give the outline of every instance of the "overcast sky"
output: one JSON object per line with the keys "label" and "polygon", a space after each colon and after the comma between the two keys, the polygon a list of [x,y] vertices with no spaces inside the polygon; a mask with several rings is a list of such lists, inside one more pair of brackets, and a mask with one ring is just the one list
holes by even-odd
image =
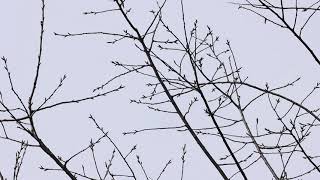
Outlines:
{"label": "overcast sky", "polygon": [[[176,117],[161,113],[150,111],[147,107],[142,105],[130,104],[130,99],[138,98],[147,91],[145,79],[137,75],[130,75],[116,82],[106,89],[111,89],[121,84],[127,86],[124,90],[93,101],[72,105],[68,105],[41,113],[37,117],[37,126],[40,136],[57,155],[67,157],[89,144],[91,138],[95,139],[100,135],[94,125],[88,118],[91,113],[111,135],[124,152],[128,152],[133,145],[138,144],[137,152],[141,157],[150,175],[155,178],[168,160],[173,159],[173,164],[163,179],[179,179],[182,149],[183,145],[187,144],[186,180],[199,179],[219,179],[220,177],[187,132],[165,131],[144,133],[133,136],[123,136],[121,132],[144,128],[181,125],[180,120]],[[46,0],[46,11],[43,60],[39,85],[39,89],[36,93],[35,100],[40,103],[56,86],[63,75],[67,74],[67,79],[62,89],[53,101],[58,102],[62,100],[85,97],[92,94],[92,89],[100,85],[112,76],[122,72],[112,66],[111,61],[116,60],[127,62],[145,62],[142,54],[137,52],[132,42],[128,41],[121,42],[116,45],[110,45],[106,43],[110,38],[106,36],[92,36],[65,38],[54,36],[54,32],[61,33],[75,33],[93,31],[104,31],[109,32],[120,31],[126,27],[120,15],[103,14],[94,16],[86,16],[82,13],[86,11],[109,9],[113,1],[99,0]],[[246,11],[240,10],[226,0],[215,1],[205,0],[184,0],[187,21],[191,24],[198,18],[200,28],[205,29],[207,24],[212,27],[214,34],[219,35],[222,42],[230,40],[238,62],[243,68],[243,74],[249,77],[249,82],[263,87],[266,82],[274,86],[286,83],[299,77],[303,79],[293,88],[285,92],[288,96],[300,100],[313,86],[319,79],[320,69],[307,52],[288,31],[281,29],[270,24],[264,24],[263,20]],[[34,76],[38,52],[41,11],[41,0],[28,1],[20,0],[13,0],[7,1],[1,0],[0,5],[0,57],[5,56],[8,60],[16,88],[26,101],[30,93],[32,80]],[[20,176],[21,180],[44,179],[49,180],[68,179],[63,173],[55,172],[44,172],[38,169],[41,165],[49,167],[57,167],[41,150],[29,148],[27,152]],[[0,139],[0,171],[11,180],[15,157],[15,153],[20,145]],[[131,4],[133,9],[131,17],[139,27],[145,27],[151,18],[149,11],[155,5],[148,0],[141,0]],[[164,13],[164,17],[173,28],[182,31],[179,1],[169,1]],[[319,36],[314,32],[320,32],[320,26],[316,16],[306,29],[304,37],[314,50],[316,54],[320,54]],[[0,74],[0,89],[6,102],[12,105],[17,103],[9,89],[9,85],[5,71],[1,67]],[[263,176],[271,180],[271,175],[260,169],[262,162],[247,171],[251,177]],[[103,147],[106,153],[101,153],[101,159],[108,159],[113,149],[105,140]],[[78,163],[82,161],[88,166],[93,165],[88,153],[83,159],[76,159],[73,167],[82,168]],[[257,116],[264,116],[264,106],[257,105],[252,111]],[[216,147],[214,142],[204,138],[210,149],[222,152],[224,148]],[[14,124],[8,133],[14,137],[24,137],[20,131],[14,130]],[[127,172],[119,162],[115,167],[122,171]],[[316,100],[307,104],[312,107],[319,105]],[[133,157],[134,167],[139,168]]]}

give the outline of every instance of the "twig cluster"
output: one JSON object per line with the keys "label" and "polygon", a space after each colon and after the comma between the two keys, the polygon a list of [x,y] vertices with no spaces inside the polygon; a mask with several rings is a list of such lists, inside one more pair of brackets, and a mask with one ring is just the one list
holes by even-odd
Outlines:
{"label": "twig cluster", "polygon": [[[154,17],[143,31],[136,26],[130,18],[131,9],[125,7],[126,3],[122,1],[115,1],[117,11],[121,14],[129,26],[129,30],[124,30],[124,34],[110,35],[121,38],[114,40],[112,44],[127,39],[135,41],[137,49],[145,54],[146,60],[145,64],[124,64],[120,62],[112,62],[115,66],[123,68],[125,72],[116,77],[127,75],[134,72],[155,80],[146,84],[151,90],[149,94],[145,94],[139,99],[131,99],[132,103],[146,105],[149,109],[163,113],[176,115],[181,121],[181,126],[146,128],[123,133],[126,135],[152,131],[167,130],[188,131],[212,164],[220,174],[223,179],[230,179],[240,175],[243,179],[249,179],[245,171],[261,160],[274,179],[292,179],[299,178],[311,172],[318,171],[318,166],[312,157],[318,157],[306,151],[303,143],[320,121],[318,109],[308,109],[303,103],[312,96],[318,88],[318,83],[303,101],[296,101],[277,92],[281,90],[294,86],[301,78],[278,87],[270,87],[267,82],[265,87],[259,87],[250,83],[248,78],[241,75],[242,68],[238,65],[230,42],[226,41],[224,49],[219,46],[219,37],[214,35],[209,26],[204,34],[198,26],[198,20],[194,22],[192,29],[188,30],[184,10],[183,2],[181,1],[181,18],[183,33],[175,33],[166,22],[162,12],[166,2],[158,3],[158,9],[150,11]],[[260,1],[259,5],[248,2],[243,4],[237,4],[242,8],[252,11],[264,18],[266,22],[270,22],[281,27],[288,29],[303,43],[319,64],[318,59],[311,49],[304,42],[301,36],[303,30],[312,15],[308,19],[300,28],[299,33],[295,30],[299,27],[296,20],[292,26],[288,24],[285,14],[288,10],[303,11],[317,12],[316,4],[303,8],[297,5],[293,8],[285,7],[282,2],[280,6],[276,6],[266,1]],[[264,98],[270,103],[270,107],[275,114],[275,126],[273,130],[266,128],[262,131],[259,125],[260,117],[254,120],[247,114],[247,110],[254,107],[255,103]],[[215,152],[209,150],[199,136],[210,136],[217,137],[225,147],[227,153],[218,160],[214,158]],[[210,127],[197,128],[191,127],[190,122],[195,117],[189,115],[193,109],[203,108]],[[293,162],[293,157],[307,160],[311,167],[299,172],[289,172],[288,165]],[[272,19],[247,7],[271,11],[280,22]],[[92,34],[101,34],[95,32],[57,34],[64,37]],[[227,167],[236,166],[235,172],[230,173]],[[102,90],[111,80],[94,90]],[[275,157],[279,158],[282,165],[277,164],[273,161]],[[277,139],[277,141],[269,143],[266,139]],[[167,59],[167,54],[174,54],[173,58]],[[228,132],[237,129],[238,134]],[[279,108],[280,104],[288,108]],[[254,122],[256,127],[251,127]],[[188,102],[187,104],[177,102]],[[163,38],[165,33],[167,37]],[[276,12],[280,9],[280,13]]]}

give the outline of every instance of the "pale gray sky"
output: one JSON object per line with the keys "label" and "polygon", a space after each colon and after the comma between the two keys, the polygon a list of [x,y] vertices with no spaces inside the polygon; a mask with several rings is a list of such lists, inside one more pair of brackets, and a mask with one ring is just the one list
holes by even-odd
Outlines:
{"label": "pale gray sky", "polygon": [[[185,180],[200,179],[205,180],[221,178],[217,172],[186,132],[167,131],[143,133],[133,136],[122,136],[122,132],[141,128],[182,125],[177,117],[151,111],[146,106],[130,104],[129,99],[138,98],[147,91],[144,79],[136,75],[130,75],[110,85],[110,89],[122,84],[127,87],[123,90],[97,100],[73,105],[68,105],[38,114],[37,126],[40,136],[57,155],[67,157],[89,144],[91,138],[95,139],[99,134],[94,125],[88,118],[89,114],[93,114],[126,153],[133,145],[138,144],[137,152],[141,157],[148,172],[155,179],[167,161],[172,158],[173,164],[162,179],[179,179],[182,149],[183,144],[187,143],[186,168]],[[68,77],[63,87],[53,101],[57,102],[62,100],[85,97],[91,94],[93,89],[121,71],[111,65],[110,60],[144,62],[144,56],[138,52],[130,41],[124,41],[114,46],[106,43],[110,38],[103,36],[93,36],[66,38],[54,36],[54,32],[63,33],[71,32],[104,31],[110,32],[122,30],[124,25],[123,21],[119,15],[102,14],[95,16],[86,16],[81,13],[85,11],[108,9],[113,1],[99,0],[46,0],[46,7],[45,32],[43,60],[39,82],[39,88],[34,99],[40,103],[55,87],[65,73]],[[250,82],[263,87],[266,82],[274,86],[291,81],[299,77],[303,78],[295,87],[285,92],[289,97],[296,98],[299,102],[319,79],[320,69],[307,52],[289,32],[269,24],[264,24],[263,20],[246,11],[240,10],[226,0],[217,1],[201,0],[196,1],[184,0],[187,20],[191,25],[196,18],[202,27],[211,26],[215,34],[220,36],[222,42],[230,39],[239,64],[243,67],[243,74],[249,76]],[[16,88],[26,101],[31,89],[31,83],[34,76],[37,59],[40,27],[39,23],[41,15],[41,0],[24,1],[20,0],[13,0],[7,1],[1,0],[0,5],[0,20],[1,24],[0,33],[0,56],[7,57]],[[19,178],[23,180],[44,179],[49,180],[68,179],[63,173],[55,172],[44,172],[38,169],[39,165],[55,167],[54,162],[38,149],[29,148]],[[11,180],[15,157],[15,153],[20,145],[0,139],[0,171]],[[140,27],[144,27],[151,17],[148,12],[154,5],[148,0],[140,0],[133,4],[132,18]],[[182,30],[179,1],[169,1],[164,13],[164,18],[168,20],[168,24],[177,30]],[[316,54],[320,54],[318,33],[320,30],[319,17],[315,17],[305,32],[304,36],[306,40],[315,50]],[[1,67],[0,74],[0,89],[6,102],[12,105],[17,103],[9,89],[9,85],[5,71]],[[247,171],[250,177],[271,179],[271,175],[262,168],[263,164],[259,163]],[[248,110],[251,118],[271,116],[262,104],[257,104],[255,108]],[[109,158],[113,148],[105,141],[100,150],[101,161]],[[92,161],[87,153],[84,159],[77,159],[72,167],[81,168],[80,162],[92,167]],[[204,141],[212,151],[223,152],[224,148],[217,147],[214,141],[204,138]],[[21,132],[14,130],[15,125],[11,125],[9,134],[15,137],[22,137]],[[119,170],[123,172],[129,172],[120,163],[116,163],[114,171]],[[313,143],[310,151],[320,150],[318,143]],[[320,104],[315,100],[307,104],[311,107],[316,107]],[[139,171],[134,155],[131,161],[134,167]],[[320,176],[312,175],[305,179],[314,179]],[[95,174],[92,169],[88,173]],[[236,179],[241,179],[239,175]]]}

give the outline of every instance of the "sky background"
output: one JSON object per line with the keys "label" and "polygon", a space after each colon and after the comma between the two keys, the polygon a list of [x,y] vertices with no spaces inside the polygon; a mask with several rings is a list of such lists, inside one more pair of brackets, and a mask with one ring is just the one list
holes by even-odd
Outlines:
{"label": "sky background", "polygon": [[[128,152],[134,144],[138,144],[137,154],[139,154],[151,177],[157,177],[167,161],[173,159],[173,164],[162,179],[179,179],[181,162],[182,146],[187,143],[186,168],[185,179],[219,179],[220,177],[187,132],[163,131],[143,133],[132,136],[123,136],[122,132],[150,127],[177,126],[182,124],[177,117],[151,111],[144,105],[129,104],[129,99],[136,99],[148,91],[145,79],[137,75],[130,75],[111,84],[107,89],[111,89],[121,84],[127,86],[124,90],[93,101],[72,105],[67,105],[43,112],[37,115],[36,125],[40,136],[57,155],[67,157],[89,144],[91,138],[96,139],[100,134],[88,118],[91,113],[116,142],[124,152]],[[108,14],[86,16],[82,13],[86,11],[109,9],[112,5],[112,1],[100,0],[46,0],[45,28],[43,52],[43,60],[40,73],[39,88],[36,92],[35,101],[39,103],[56,87],[61,77],[66,73],[67,77],[63,87],[52,102],[90,96],[94,88],[102,84],[112,76],[122,72],[111,64],[112,59],[127,62],[145,62],[144,56],[136,50],[131,41],[123,41],[115,45],[106,44],[112,38],[105,36],[89,36],[66,38],[54,36],[54,32],[61,33],[75,33],[93,31],[119,32],[126,27],[120,15]],[[196,18],[199,22],[199,27],[205,30],[206,25],[211,26],[215,35],[220,35],[221,43],[230,40],[238,62],[243,68],[243,75],[248,76],[251,83],[264,87],[266,81],[272,86],[281,85],[300,77],[301,81],[294,87],[285,92],[287,96],[300,100],[310,91],[319,79],[320,69],[308,53],[289,32],[269,24],[264,24],[263,20],[249,12],[240,10],[226,0],[215,1],[203,0],[184,0],[187,23],[191,25]],[[0,56],[6,56],[15,86],[25,101],[30,94],[37,61],[40,28],[41,8],[40,0],[25,1],[21,0],[1,1],[0,2]],[[20,175],[21,180],[44,179],[49,180],[68,179],[62,172],[42,172],[38,166],[56,167],[40,150],[29,148]],[[15,153],[20,145],[0,139],[0,169],[4,176],[11,178],[15,159]],[[133,10],[131,16],[133,21],[143,29],[152,17],[148,11],[155,6],[154,1],[140,0],[130,4]],[[169,0],[164,12],[164,17],[172,28],[182,33],[181,15],[179,1]],[[315,16],[306,29],[303,36],[314,50],[316,54],[320,55],[318,32],[320,33],[319,16]],[[0,89],[6,102],[12,106],[17,103],[9,88],[8,80],[3,67],[0,71]],[[252,116],[266,117],[271,116],[261,102],[247,112]],[[271,180],[270,174],[260,168],[263,163],[259,163],[247,171],[251,177],[262,176]],[[99,158],[105,160],[109,158],[113,149],[105,140],[99,151]],[[73,163],[74,167],[81,168],[79,161],[88,166],[93,165],[89,154],[84,154]],[[209,149],[218,152],[225,152],[224,148],[219,147],[218,143],[207,138],[203,138]],[[24,137],[23,132],[15,130],[15,125],[11,124],[8,133],[14,137]],[[310,107],[319,107],[315,97],[313,101],[307,102]],[[306,146],[312,151],[319,148],[319,143]],[[114,167],[124,172],[128,171],[118,162]],[[138,165],[133,155],[131,163],[138,171]],[[196,113],[191,119],[198,119]],[[317,178],[311,175],[307,179]],[[95,171],[87,170],[93,175]],[[238,175],[235,179],[241,179]]]}

